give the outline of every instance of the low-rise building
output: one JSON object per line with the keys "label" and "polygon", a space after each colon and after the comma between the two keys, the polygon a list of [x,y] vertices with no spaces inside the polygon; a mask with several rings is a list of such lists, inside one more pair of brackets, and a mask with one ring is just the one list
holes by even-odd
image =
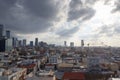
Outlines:
{"label": "low-rise building", "polygon": [[0,69],[0,80],[24,80],[25,79],[27,70],[24,68],[12,68],[7,70],[3,69]]}
{"label": "low-rise building", "polygon": [[81,72],[56,72],[54,78],[53,76],[53,80],[85,80],[85,74]]}
{"label": "low-rise building", "polygon": [[58,56],[56,55],[51,55],[53,56],[49,56],[48,61],[49,59],[49,63],[53,64],[57,64],[58,62]]}

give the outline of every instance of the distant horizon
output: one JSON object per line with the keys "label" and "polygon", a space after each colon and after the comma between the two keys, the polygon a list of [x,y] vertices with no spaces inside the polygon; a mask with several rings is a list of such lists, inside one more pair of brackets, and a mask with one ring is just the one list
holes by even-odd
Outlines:
{"label": "distant horizon", "polygon": [[27,41],[31,41],[38,37],[40,41],[44,41],[51,44],[54,43],[58,45],[63,44],[64,44],[63,41],[67,41],[68,43],[73,42],[75,43],[75,46],[79,46],[81,42],[81,40],[84,40],[86,44],[90,43],[90,46],[116,46],[120,46],[120,14],[120,0],[66,0],[62,1],[58,0],[21,0],[0,0],[0,24],[3,24],[5,30],[10,30],[13,37],[19,37],[17,38],[21,40],[23,39],[27,39]]}

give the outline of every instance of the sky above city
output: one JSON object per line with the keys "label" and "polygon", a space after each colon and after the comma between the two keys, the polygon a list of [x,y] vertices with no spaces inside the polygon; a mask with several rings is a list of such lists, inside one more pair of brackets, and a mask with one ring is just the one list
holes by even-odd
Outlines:
{"label": "sky above city", "polygon": [[6,27],[4,28],[7,29],[11,30],[13,36],[15,36],[19,38],[20,39],[27,39],[27,41],[30,41],[37,37],[39,38],[39,41],[43,41],[60,45],[63,45],[63,41],[67,41],[68,46],[70,42],[74,42],[76,46],[80,46],[81,44],[81,40],[85,40],[85,45],[90,44],[90,46],[120,46],[120,0],[0,0],[0,24],[2,24]]}

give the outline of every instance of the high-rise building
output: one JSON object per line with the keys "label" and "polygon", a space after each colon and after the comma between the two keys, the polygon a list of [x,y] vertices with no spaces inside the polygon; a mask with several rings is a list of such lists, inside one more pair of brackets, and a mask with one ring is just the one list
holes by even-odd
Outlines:
{"label": "high-rise building", "polygon": [[12,37],[13,41],[12,44],[13,42],[13,47],[18,47],[18,42],[17,38],[13,37],[13,39]]}
{"label": "high-rise building", "polygon": [[20,39],[18,42],[18,46],[21,47],[22,45],[22,41]]}
{"label": "high-rise building", "polygon": [[16,42],[15,46],[18,47],[19,47],[19,40],[16,38],[15,44]]}
{"label": "high-rise building", "polygon": [[70,47],[74,47],[74,42],[70,42]]}
{"label": "high-rise building", "polygon": [[84,50],[84,40],[81,40],[81,47],[83,53]]}
{"label": "high-rise building", "polygon": [[30,41],[30,47],[33,47],[33,41]]}
{"label": "high-rise building", "polygon": [[35,38],[35,46],[38,46],[38,38]]}
{"label": "high-rise building", "polygon": [[0,37],[4,36],[3,35],[3,27],[4,27],[1,23],[0,26]]}
{"label": "high-rise building", "polygon": [[67,43],[68,42],[64,41],[64,45],[66,48],[67,44]]}
{"label": "high-rise building", "polygon": [[0,40],[0,52],[3,52],[12,50],[13,46],[12,45],[12,39],[7,39],[3,38],[1,39]]}
{"label": "high-rise building", "polygon": [[5,39],[0,39],[0,52],[4,52],[5,50]]}
{"label": "high-rise building", "polygon": [[11,51],[13,47],[12,43],[12,41],[13,43],[12,38],[8,39],[6,39],[5,46],[5,50],[7,51]]}
{"label": "high-rise building", "polygon": [[26,39],[23,39],[23,45],[25,48],[26,44]]}
{"label": "high-rise building", "polygon": [[81,40],[81,47],[84,47],[84,40]]}
{"label": "high-rise building", "polygon": [[9,38],[10,38],[10,31],[8,30],[6,30],[6,37]]}
{"label": "high-rise building", "polygon": [[39,46],[42,47],[46,47],[47,45],[47,43],[42,41],[40,43],[39,41]]}
{"label": "high-rise building", "polygon": [[17,47],[14,45],[16,44],[15,37],[11,38],[13,39],[13,43],[12,41],[13,45],[12,43],[13,47]]}

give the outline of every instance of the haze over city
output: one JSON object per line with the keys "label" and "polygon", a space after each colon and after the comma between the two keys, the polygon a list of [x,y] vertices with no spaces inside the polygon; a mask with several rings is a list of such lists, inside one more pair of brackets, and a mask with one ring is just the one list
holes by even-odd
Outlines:
{"label": "haze over city", "polygon": [[74,42],[76,46],[79,46],[81,40],[85,40],[86,44],[89,43],[91,47],[92,46],[99,46],[97,45],[106,46],[104,45],[111,46],[118,46],[120,45],[119,41],[120,41],[119,37],[120,35],[120,1],[118,0],[0,0],[0,24],[4,24],[5,28],[11,30],[12,34],[20,39],[27,39],[28,41],[33,40],[38,36],[39,40],[44,41],[50,43],[54,43],[58,45],[62,45],[64,40],[65,41],[70,42]]}
{"label": "haze over city", "polygon": [[120,22],[120,0],[0,0],[0,80],[120,80]]}

